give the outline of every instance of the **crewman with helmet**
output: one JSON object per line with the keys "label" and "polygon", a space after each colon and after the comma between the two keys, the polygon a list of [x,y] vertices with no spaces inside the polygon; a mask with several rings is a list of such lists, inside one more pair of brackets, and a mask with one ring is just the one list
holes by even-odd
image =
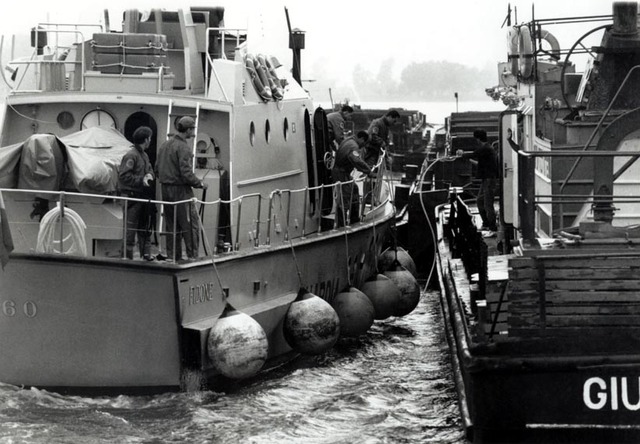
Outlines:
{"label": "crewman with helmet", "polygon": [[[158,179],[161,183],[162,199],[168,202],[174,202],[188,200],[194,197],[193,188],[207,188],[207,184],[201,180],[194,174],[192,153],[187,141],[195,135],[195,120],[189,116],[184,116],[179,119],[176,126],[178,133],[163,143],[159,149],[156,164]],[[169,259],[178,260],[182,259],[182,239],[184,241],[188,258],[193,259],[198,257],[200,224],[194,201],[183,204],[175,205],[165,205],[165,217],[167,233],[166,248]],[[174,210],[176,225],[174,228]]]}
{"label": "crewman with helmet", "polygon": [[362,149],[369,138],[367,131],[360,131],[354,136],[348,137],[341,143],[336,155],[335,163],[332,172],[332,176],[336,182],[342,182],[337,198],[336,212],[337,214],[338,226],[344,226],[346,221],[353,223],[360,221],[359,212],[359,190],[357,185],[352,180],[351,174],[354,168],[370,177],[375,177],[371,168],[364,160],[362,154]]}

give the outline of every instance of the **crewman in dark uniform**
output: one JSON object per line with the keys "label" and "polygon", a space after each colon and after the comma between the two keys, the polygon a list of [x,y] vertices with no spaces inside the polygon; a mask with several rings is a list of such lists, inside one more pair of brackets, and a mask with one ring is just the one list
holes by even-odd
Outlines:
{"label": "crewman in dark uniform", "polygon": [[478,145],[473,151],[465,152],[459,149],[456,154],[461,157],[477,160],[476,178],[481,180],[481,185],[476,200],[477,206],[482,222],[481,228],[483,237],[491,238],[496,236],[497,230],[497,219],[494,207],[494,200],[498,188],[499,168],[497,152],[488,142],[487,134],[484,129],[478,129],[474,131],[473,135]]}
{"label": "crewman in dark uniform", "polygon": [[354,111],[352,107],[348,105],[343,105],[340,110],[327,114],[327,120],[329,132],[329,136],[331,140],[335,145],[336,150],[345,138],[348,132],[346,126],[346,122],[351,120],[351,116]]}
{"label": "crewman in dark uniform", "polygon": [[396,110],[389,110],[385,115],[372,121],[368,129],[368,133],[369,139],[366,148],[365,161],[372,167],[376,164],[383,148],[387,146],[389,137],[389,128],[397,123],[400,118],[400,113]]}
{"label": "crewman in dark uniform", "polygon": [[[207,189],[207,184],[194,175],[192,153],[187,143],[188,139],[194,137],[195,129],[195,120],[189,116],[184,116],[176,123],[178,133],[162,144],[158,152],[157,162],[156,166],[159,180],[162,186],[162,200],[169,202],[174,202],[192,199],[194,195],[192,187]],[[167,230],[167,253],[169,258],[175,260],[182,260],[182,249],[181,242],[184,241],[188,258],[197,258],[199,245],[199,224],[197,210],[193,201],[185,204],[165,206],[165,218]],[[176,214],[176,227],[173,226],[174,220],[174,210]],[[175,233],[175,252],[174,249],[174,231]]]}
{"label": "crewman in dark uniform", "polygon": [[338,220],[338,226],[344,226],[346,221],[353,223],[360,221],[359,212],[359,193],[358,186],[352,180],[351,174],[354,168],[371,177],[375,177],[371,168],[364,160],[362,156],[362,149],[369,138],[367,132],[363,131],[359,131],[356,136],[352,136],[345,139],[341,144],[337,152],[334,168],[332,170],[332,176],[336,182],[341,182],[340,192],[337,197],[336,211]]}
{"label": "crewman in dark uniform", "polygon": [[[121,195],[140,199],[149,198],[149,194],[152,188],[154,178],[152,166],[146,151],[151,143],[152,131],[149,127],[143,126],[136,129],[132,136],[134,147],[123,156],[119,170],[119,188]],[[150,217],[152,213],[150,206],[154,205],[147,202],[135,201],[127,201],[126,257],[133,260],[136,235],[138,239],[140,257],[150,261],[154,259],[150,253]]]}

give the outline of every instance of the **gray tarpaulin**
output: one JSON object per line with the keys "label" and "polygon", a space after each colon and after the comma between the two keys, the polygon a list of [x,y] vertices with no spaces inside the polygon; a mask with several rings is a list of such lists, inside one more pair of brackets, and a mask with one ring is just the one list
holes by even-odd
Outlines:
{"label": "gray tarpaulin", "polygon": [[118,180],[118,169],[122,158],[132,145],[125,137],[116,130],[99,127],[94,127],[59,138],[46,134],[37,134],[30,137],[24,142],[0,148],[0,188],[12,188],[35,189],[52,191],[62,189],[74,189],[81,192],[101,194],[116,192]]}

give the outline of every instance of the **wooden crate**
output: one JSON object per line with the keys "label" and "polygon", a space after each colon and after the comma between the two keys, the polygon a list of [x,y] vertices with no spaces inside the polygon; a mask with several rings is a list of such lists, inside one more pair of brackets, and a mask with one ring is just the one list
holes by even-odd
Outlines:
{"label": "wooden crate", "polygon": [[520,257],[511,259],[510,264],[509,312],[508,316],[509,334],[513,336],[546,336],[581,335],[612,333],[616,330],[640,328],[640,255],[603,254],[602,256],[586,257],[581,255],[556,257]]}

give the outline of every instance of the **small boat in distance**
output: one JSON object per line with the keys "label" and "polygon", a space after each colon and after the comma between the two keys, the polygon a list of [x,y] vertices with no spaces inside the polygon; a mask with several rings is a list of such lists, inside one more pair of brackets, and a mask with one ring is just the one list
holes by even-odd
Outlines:
{"label": "small boat in distance", "polygon": [[[434,193],[446,196],[441,205],[430,205],[436,212],[428,214],[424,226],[434,223],[433,239],[443,315],[459,398],[462,422],[468,438],[475,442],[638,442],[640,435],[638,412],[640,408],[640,273],[640,195],[637,179],[639,170],[640,89],[640,36],[637,25],[638,7],[636,2],[613,3],[613,15],[545,19],[539,18],[510,27],[508,36],[510,60],[500,66],[500,85],[487,91],[507,106],[498,118],[495,145],[500,159],[500,227],[497,238],[482,237],[476,200],[465,198],[466,190],[456,187],[442,190],[420,189],[411,197],[427,206]],[[561,47],[553,29],[587,25],[591,27],[571,46]],[[422,173],[426,178],[436,162],[464,163],[450,151],[427,165]],[[588,54],[587,70],[577,73],[574,60],[577,54]],[[463,149],[472,150],[477,146],[471,143]]]}
{"label": "small boat in distance", "polygon": [[[124,11],[122,32],[103,25],[43,23],[32,29],[33,57],[11,61],[5,82],[11,87],[0,114],[0,188],[14,249],[0,276],[0,354],[0,382],[22,386],[33,386],[68,393],[150,393],[183,388],[192,375],[197,384],[223,377],[246,377],[297,352],[320,353],[336,341],[344,313],[336,312],[330,305],[342,291],[361,287],[377,272],[378,258],[396,218],[382,158],[360,207],[361,220],[346,217],[346,226],[338,227],[332,209],[334,188],[323,160],[328,144],[323,109],[316,109],[300,82],[300,66],[293,66],[293,75],[274,56],[249,53],[247,30],[224,28],[224,9],[194,7],[188,10]],[[168,261],[125,259],[126,204],[131,198],[117,194],[117,169],[134,131],[144,125],[154,130],[148,157],[155,163],[158,148],[176,131],[177,120],[190,115],[196,123],[193,145],[193,172],[208,185],[207,191],[197,190],[195,200],[175,203],[151,199],[159,211],[153,223],[158,248],[165,253],[164,210],[170,205],[197,205],[201,239],[197,259]],[[304,48],[304,32],[289,30],[293,53]],[[305,325],[305,309],[318,318]],[[362,190],[365,178],[354,179]]]}

